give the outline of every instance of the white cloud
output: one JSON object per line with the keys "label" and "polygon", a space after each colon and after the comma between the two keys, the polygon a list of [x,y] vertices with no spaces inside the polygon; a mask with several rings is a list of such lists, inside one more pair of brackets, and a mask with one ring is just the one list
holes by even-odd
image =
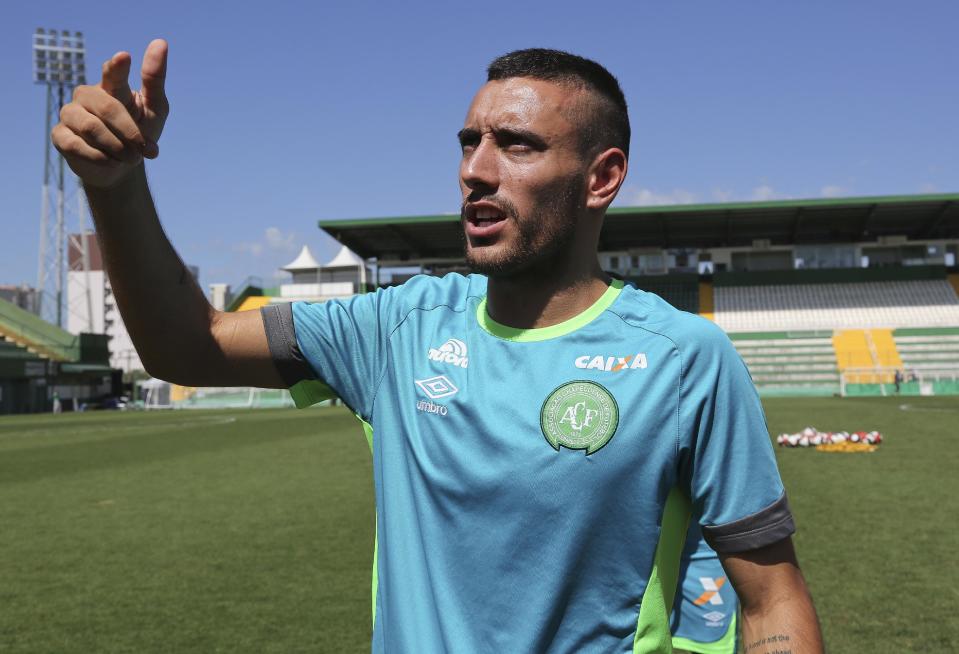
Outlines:
{"label": "white cloud", "polygon": [[293,232],[285,234],[278,227],[268,227],[264,232],[263,241],[243,242],[235,244],[232,249],[237,252],[248,254],[254,257],[258,257],[266,252],[277,253],[295,252],[297,249],[296,241],[297,235]]}
{"label": "white cloud", "polygon": [[263,244],[255,242],[242,242],[234,245],[232,249],[237,252],[248,254],[255,257],[260,256],[263,252],[264,248]]}
{"label": "white cloud", "polygon": [[[769,201],[790,199],[794,196],[782,193],[767,183],[762,183],[743,194],[728,188],[712,187],[708,193],[703,195],[686,189],[678,188],[668,191],[660,191],[647,188],[627,187],[620,196],[623,200],[617,204],[629,206],[654,206],[692,204],[707,201],[722,203],[742,201]],[[849,188],[834,185],[828,185],[821,188],[822,197],[835,197],[848,194]]]}
{"label": "white cloud", "polygon": [[755,201],[766,201],[778,199],[780,197],[775,190],[770,186],[765,184],[754,188],[751,194],[751,199]]}
{"label": "white cloud", "polygon": [[296,246],[295,242],[296,234],[292,232],[288,234],[284,235],[282,231],[275,227],[270,227],[265,230],[265,236],[267,245],[271,250],[278,251],[292,251],[296,250]]}
{"label": "white cloud", "polygon": [[936,184],[929,182],[923,182],[919,187],[920,193],[929,194],[936,193],[940,190]]}
{"label": "white cloud", "polygon": [[731,190],[719,188],[714,188],[711,193],[714,201],[722,203],[734,201],[735,199],[735,193]]}
{"label": "white cloud", "polygon": [[675,189],[670,192],[661,193],[648,189],[643,188],[637,189],[634,188],[627,191],[624,198],[625,204],[631,206],[653,206],[687,204],[691,204],[697,201],[696,195],[690,191],[683,189]]}
{"label": "white cloud", "polygon": [[835,198],[848,194],[848,190],[842,186],[836,185],[826,185],[821,188],[820,193],[822,198]]}

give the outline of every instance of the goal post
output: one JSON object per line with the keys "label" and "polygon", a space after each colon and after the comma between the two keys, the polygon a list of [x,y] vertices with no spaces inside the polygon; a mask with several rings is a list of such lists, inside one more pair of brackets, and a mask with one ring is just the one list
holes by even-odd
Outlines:
{"label": "goal post", "polygon": [[[841,397],[858,396],[887,396],[896,394],[921,395],[935,395],[934,381],[939,381],[939,375],[931,375],[920,370],[910,368],[882,367],[871,367],[847,368],[840,371],[840,393]],[[897,372],[898,376],[898,389],[897,386]]]}

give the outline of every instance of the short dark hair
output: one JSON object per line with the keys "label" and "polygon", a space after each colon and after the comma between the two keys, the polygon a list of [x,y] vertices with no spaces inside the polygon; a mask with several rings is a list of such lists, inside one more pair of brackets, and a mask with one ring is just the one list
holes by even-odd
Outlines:
{"label": "short dark hair", "polygon": [[510,52],[495,59],[488,67],[488,81],[495,81],[518,77],[525,77],[564,84],[590,91],[596,97],[595,105],[578,117],[582,125],[581,145],[586,154],[593,154],[609,147],[618,147],[629,157],[630,128],[626,101],[618,81],[606,68],[594,61],[562,51],[542,48],[532,48]]}

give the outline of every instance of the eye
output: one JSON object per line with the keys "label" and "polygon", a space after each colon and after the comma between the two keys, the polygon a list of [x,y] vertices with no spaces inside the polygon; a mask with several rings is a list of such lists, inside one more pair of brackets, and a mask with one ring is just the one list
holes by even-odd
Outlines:
{"label": "eye", "polygon": [[466,155],[472,152],[478,146],[480,135],[472,129],[463,129],[458,134],[458,140],[463,154]]}
{"label": "eye", "polygon": [[500,130],[496,135],[497,142],[500,148],[509,153],[514,154],[525,154],[543,150],[545,149],[545,145],[534,134],[519,130]]}
{"label": "eye", "polygon": [[500,145],[509,152],[524,152],[530,150],[531,146],[529,142],[521,136],[513,134],[506,134],[500,140]]}

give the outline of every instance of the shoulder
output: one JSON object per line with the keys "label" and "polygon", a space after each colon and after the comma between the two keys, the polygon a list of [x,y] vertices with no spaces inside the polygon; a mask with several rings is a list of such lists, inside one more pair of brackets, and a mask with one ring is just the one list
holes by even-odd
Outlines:
{"label": "shoulder", "polygon": [[445,305],[457,310],[464,310],[472,298],[480,298],[486,295],[486,278],[479,275],[464,276],[458,273],[450,273],[442,277],[427,275],[416,275],[400,285],[382,290],[389,296],[390,301],[402,311],[418,309],[429,309]]}
{"label": "shoulder", "polygon": [[679,356],[681,364],[681,375],[684,380],[713,384],[720,378],[729,379],[749,379],[749,375],[743,362],[728,336],[720,327],[707,318],[677,309],[657,295],[626,285],[623,290],[623,297],[610,308],[626,323],[643,329],[666,339]]}
{"label": "shoulder", "polygon": [[465,311],[473,298],[482,298],[486,292],[486,281],[484,277],[475,275],[465,276],[452,273],[440,278],[427,275],[417,275],[399,285],[380,288],[375,291],[317,303],[303,302],[293,303],[293,315],[298,325],[313,322],[321,323],[337,318],[348,319],[365,324],[375,323],[391,330],[401,323],[415,310],[432,310],[445,305],[456,311]]}
{"label": "shoulder", "polygon": [[641,290],[627,283],[623,289],[620,300],[609,309],[627,323],[668,339],[686,360],[736,353],[729,338],[723,330],[712,321],[701,316],[677,309],[657,295]]}

